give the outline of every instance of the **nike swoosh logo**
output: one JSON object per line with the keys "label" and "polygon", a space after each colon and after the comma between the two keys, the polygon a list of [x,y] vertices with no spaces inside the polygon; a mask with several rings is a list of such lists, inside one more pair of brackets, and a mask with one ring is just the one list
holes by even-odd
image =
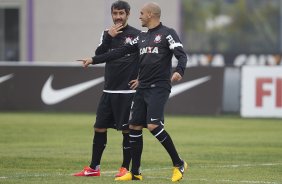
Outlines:
{"label": "nike swoosh logo", "polygon": [[0,77],[0,83],[2,83],[10,79],[15,75],[13,74],[10,74]]}
{"label": "nike swoosh logo", "polygon": [[211,79],[211,77],[209,76],[205,76],[207,77],[204,77],[190,81],[186,82],[176,85],[173,86],[171,90],[171,92],[169,98],[171,98],[185,91],[195,87]]}
{"label": "nike swoosh logo", "polygon": [[157,119],[151,118],[151,122],[154,121],[159,120]]}
{"label": "nike swoosh logo", "polygon": [[88,81],[71,86],[60,89],[53,89],[52,87],[53,75],[51,75],[45,83],[42,89],[41,96],[42,101],[46,104],[49,105],[53,105],[59,103],[88,89],[103,82],[104,81],[104,77],[99,77],[99,78]]}
{"label": "nike swoosh logo", "polygon": [[90,172],[86,171],[85,170],[84,175],[88,176],[86,175],[96,174],[99,172]]}

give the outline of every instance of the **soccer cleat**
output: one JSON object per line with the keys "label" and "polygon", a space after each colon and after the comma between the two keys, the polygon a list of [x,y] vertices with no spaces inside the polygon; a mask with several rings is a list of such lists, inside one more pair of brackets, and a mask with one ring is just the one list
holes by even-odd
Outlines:
{"label": "soccer cleat", "polygon": [[87,166],[85,166],[83,170],[80,172],[73,174],[73,176],[100,176],[100,170],[99,168],[97,169],[96,170],[91,168]]}
{"label": "soccer cleat", "polygon": [[123,181],[138,180],[142,180],[143,178],[141,174],[137,175],[133,175],[131,172],[127,172],[126,174],[120,177],[116,177],[115,180],[116,181]]}
{"label": "soccer cleat", "polygon": [[175,182],[181,180],[183,177],[184,171],[188,169],[188,164],[184,161],[183,160],[183,165],[176,167],[173,168],[173,172],[172,179],[171,177],[172,182]]}
{"label": "soccer cleat", "polygon": [[119,170],[119,172],[114,176],[116,177],[120,177],[125,175],[125,173],[126,175],[128,171],[125,167],[121,167]]}

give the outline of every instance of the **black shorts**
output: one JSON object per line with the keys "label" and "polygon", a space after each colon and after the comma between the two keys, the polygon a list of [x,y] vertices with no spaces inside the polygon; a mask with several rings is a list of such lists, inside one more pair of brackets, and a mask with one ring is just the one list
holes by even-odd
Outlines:
{"label": "black shorts", "polygon": [[104,92],[101,97],[100,100],[97,110],[96,115],[96,121],[94,125],[95,128],[113,128],[119,130],[128,130],[128,123],[130,111],[131,104],[133,99],[134,93],[119,94],[113,93],[106,93]]}
{"label": "black shorts", "polygon": [[129,123],[129,124],[136,125],[142,125],[143,127],[147,127],[147,124],[151,124],[164,125],[164,108],[169,96],[170,92],[168,89],[159,87],[155,87],[153,88],[141,89],[137,89],[136,93],[134,97],[130,116]]}

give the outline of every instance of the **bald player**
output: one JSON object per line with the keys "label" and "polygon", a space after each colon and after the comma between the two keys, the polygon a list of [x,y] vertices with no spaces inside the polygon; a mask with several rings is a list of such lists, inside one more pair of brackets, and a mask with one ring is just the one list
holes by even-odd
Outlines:
{"label": "bald player", "polygon": [[[90,58],[81,59],[85,68],[90,64],[96,64],[110,61],[130,53],[139,52],[139,71],[138,78],[139,82],[137,90],[133,100],[129,122],[130,136],[129,140],[131,149],[132,165],[130,172],[121,177],[114,179],[119,181],[138,180],[142,180],[143,178],[140,171],[142,150],[143,150],[143,142],[142,129],[147,127],[151,134],[156,137],[163,146],[171,158],[173,166],[173,171],[171,180],[174,182],[181,180],[185,171],[188,167],[187,163],[181,159],[170,136],[164,127],[164,108],[169,96],[171,89],[171,82],[177,82],[181,80],[183,76],[187,61],[187,57],[182,44],[175,30],[167,27],[162,24],[160,20],[161,14],[161,9],[158,4],[151,2],[144,5],[140,12],[140,18],[142,27],[148,28],[148,32],[141,32],[131,43],[120,47],[108,53]],[[171,74],[172,65],[171,61],[173,55],[177,58],[178,62],[177,66]]]}

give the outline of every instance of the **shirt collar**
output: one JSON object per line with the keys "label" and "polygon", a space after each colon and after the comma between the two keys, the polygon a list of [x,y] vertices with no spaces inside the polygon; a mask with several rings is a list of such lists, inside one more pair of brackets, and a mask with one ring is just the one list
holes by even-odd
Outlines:
{"label": "shirt collar", "polygon": [[161,26],[162,28],[162,22],[159,22],[161,23],[157,26],[151,29],[148,29],[148,32],[152,32],[160,28]]}

